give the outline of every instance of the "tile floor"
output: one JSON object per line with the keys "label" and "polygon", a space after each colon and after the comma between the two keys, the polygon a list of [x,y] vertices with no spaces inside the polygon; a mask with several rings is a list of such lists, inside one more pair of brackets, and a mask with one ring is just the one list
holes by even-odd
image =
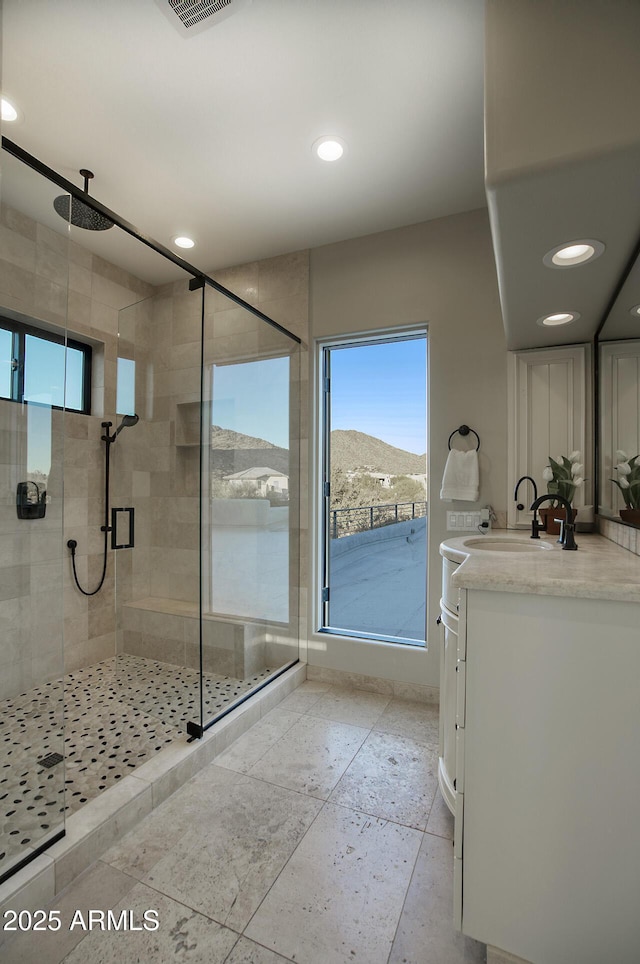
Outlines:
{"label": "tile floor", "polygon": [[[188,668],[122,654],[54,680],[0,703],[0,873],[62,829],[63,814],[70,815],[185,733],[187,720],[200,721],[200,674]],[[209,719],[271,674],[267,669],[243,681],[210,673],[202,675],[205,719]],[[50,754],[57,753],[60,762],[49,769],[40,762]]]}
{"label": "tile floor", "polygon": [[[182,962],[190,964],[346,964],[464,964],[486,961],[486,947],[455,932],[452,925],[452,820],[437,789],[437,707],[308,680],[172,796],[55,899],[51,907],[60,912],[62,926],[57,932],[19,933],[7,941],[0,952],[4,964],[112,964]],[[158,931],[69,928],[77,910],[86,926],[87,910],[113,911],[116,920],[127,910],[138,927],[146,910],[158,911]]]}

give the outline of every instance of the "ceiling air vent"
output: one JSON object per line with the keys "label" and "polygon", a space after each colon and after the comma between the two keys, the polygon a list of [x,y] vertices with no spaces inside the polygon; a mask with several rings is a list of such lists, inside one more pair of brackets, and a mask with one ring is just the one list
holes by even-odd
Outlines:
{"label": "ceiling air vent", "polygon": [[156,0],[157,4],[173,25],[183,36],[190,37],[219,22],[237,11],[242,7],[248,4],[252,0]]}

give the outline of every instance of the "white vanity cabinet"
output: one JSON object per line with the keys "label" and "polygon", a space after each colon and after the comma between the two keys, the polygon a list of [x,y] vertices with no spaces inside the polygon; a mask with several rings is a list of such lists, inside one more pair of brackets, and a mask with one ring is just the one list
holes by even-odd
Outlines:
{"label": "white vanity cabinet", "polygon": [[440,715],[438,779],[441,792],[450,811],[455,815],[456,733],[456,684],[458,633],[459,618],[443,607],[441,611],[440,686]]}
{"label": "white vanity cabinet", "polygon": [[[584,597],[468,588],[460,590],[460,621],[465,623],[465,646],[456,676],[458,718],[455,805],[454,890],[457,925],[466,934],[536,964],[638,964],[640,952],[640,579],[637,586],[638,601]],[[580,551],[565,562],[561,551],[559,564],[581,573]],[[445,692],[445,725],[450,712]]]}
{"label": "white vanity cabinet", "polygon": [[456,777],[456,711],[459,634],[459,607],[460,591],[452,585],[452,577],[460,563],[460,558],[456,558],[456,554],[449,552],[442,545],[442,591],[440,621],[440,695],[438,779],[440,790],[449,809],[455,817]]}

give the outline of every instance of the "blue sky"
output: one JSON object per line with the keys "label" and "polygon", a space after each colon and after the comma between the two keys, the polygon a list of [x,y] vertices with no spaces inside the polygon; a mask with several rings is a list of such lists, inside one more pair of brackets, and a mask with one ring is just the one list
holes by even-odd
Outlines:
{"label": "blue sky", "polygon": [[[408,340],[333,349],[331,353],[332,376],[331,409],[332,429],[352,429],[377,437],[390,444],[417,454],[426,452],[426,338]],[[240,364],[213,367],[212,424],[266,440],[288,449],[289,390],[289,358],[285,356]]]}
{"label": "blue sky", "polygon": [[418,454],[424,454],[426,450],[426,338],[341,348],[331,350],[331,429],[352,429],[371,435],[399,448]]}
{"label": "blue sky", "polygon": [[289,448],[289,356],[231,365],[217,365],[213,366],[212,413],[212,424],[266,440],[284,448]]}

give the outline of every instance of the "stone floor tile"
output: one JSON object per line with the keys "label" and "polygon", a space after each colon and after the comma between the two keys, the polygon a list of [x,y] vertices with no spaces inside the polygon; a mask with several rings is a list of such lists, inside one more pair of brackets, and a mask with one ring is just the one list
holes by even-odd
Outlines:
{"label": "stone floor tile", "polygon": [[257,723],[252,726],[245,734],[234,741],[232,745],[215,759],[216,765],[234,770],[246,774],[250,769],[301,717],[300,713],[283,710],[279,706],[268,713]]}
{"label": "stone floor tile", "polygon": [[223,804],[208,813],[206,819],[196,823],[162,859],[156,862],[144,879],[153,888],[240,932],[244,928],[323,805],[311,797],[241,775],[236,782],[226,787]]}
{"label": "stone floor tile", "polygon": [[374,730],[398,734],[433,746],[438,746],[439,740],[439,708],[437,704],[431,704],[394,698],[389,704],[373,726]]}
{"label": "stone floor tile", "polygon": [[226,806],[227,788],[240,779],[240,774],[211,764],[196,775],[157,808],[142,822],[103,855],[102,860],[136,879],[143,879],[151,868],[169,852],[193,826],[208,822],[210,814]]}
{"label": "stone floor tile", "polygon": [[306,680],[279,704],[279,708],[293,712],[306,713],[330,688],[331,684],[318,681]]}
{"label": "stone floor tile", "polygon": [[449,840],[429,834],[425,834],[406,899],[389,959],[389,964],[479,964],[486,959],[486,946],[463,935],[453,928],[453,849]]}
{"label": "stone floor tile", "polygon": [[91,930],[65,960],[65,964],[143,964],[174,964],[178,961],[185,964],[223,964],[237,940],[238,934],[139,883],[113,910],[116,917],[122,911],[132,911],[135,924],[143,926],[145,911],[157,910],[158,930],[110,931]]}
{"label": "stone floor tile", "polygon": [[433,834],[450,840],[454,840],[454,818],[443,798],[439,789],[435,796],[426,827],[427,833]]}
{"label": "stone floor tile", "polygon": [[87,934],[80,928],[69,929],[76,911],[80,910],[86,918],[86,912],[90,909],[108,910],[115,907],[135,885],[136,880],[98,860],[62,892],[56,896],[45,910],[59,911],[61,924],[60,930],[28,931],[18,933],[4,944],[0,953],[3,964],[57,964],[62,961]]}
{"label": "stone floor tile", "polygon": [[247,927],[245,935],[292,960],[309,964],[343,964],[358,961],[368,964],[386,964],[422,837],[421,832],[330,804],[326,804]]}
{"label": "stone floor tile", "polygon": [[421,830],[425,829],[437,787],[437,751],[420,743],[394,734],[373,732],[367,738],[330,797],[331,802],[345,806]]}
{"label": "stone floor tile", "polygon": [[307,716],[303,716],[250,770],[250,774],[260,779],[326,800],[367,736],[368,729]]}
{"label": "stone floor tile", "polygon": [[224,964],[285,964],[287,959],[267,949],[242,936],[238,942]]}
{"label": "stone floor tile", "polygon": [[330,690],[325,694],[307,711],[309,715],[332,720],[338,722],[371,728],[378,719],[390,701],[390,697],[351,688],[332,686]]}

